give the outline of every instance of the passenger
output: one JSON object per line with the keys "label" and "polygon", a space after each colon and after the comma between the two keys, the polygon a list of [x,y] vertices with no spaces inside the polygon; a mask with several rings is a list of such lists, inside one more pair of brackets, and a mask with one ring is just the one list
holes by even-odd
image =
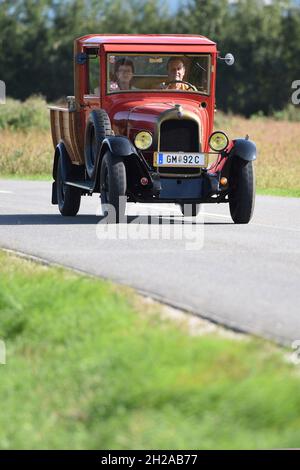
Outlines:
{"label": "passenger", "polygon": [[132,86],[132,82],[134,74],[134,65],[132,61],[126,58],[121,58],[116,61],[114,70],[115,74],[116,81],[110,83],[110,91],[127,90],[135,90],[138,89]]}

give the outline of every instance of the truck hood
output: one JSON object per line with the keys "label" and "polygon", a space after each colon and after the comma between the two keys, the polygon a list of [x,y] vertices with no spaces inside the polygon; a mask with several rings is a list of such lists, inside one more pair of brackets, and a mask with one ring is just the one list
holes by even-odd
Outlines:
{"label": "truck hood", "polygon": [[118,111],[111,117],[114,130],[120,135],[125,135],[132,141],[139,130],[147,130],[155,135],[157,131],[157,122],[163,115],[174,114],[180,118],[185,118],[189,117],[200,121],[202,138],[202,142],[207,142],[209,129],[209,122],[207,108],[203,108],[198,101],[181,99],[175,100],[155,101],[150,99],[143,102],[139,101],[126,102],[121,109],[118,106]]}

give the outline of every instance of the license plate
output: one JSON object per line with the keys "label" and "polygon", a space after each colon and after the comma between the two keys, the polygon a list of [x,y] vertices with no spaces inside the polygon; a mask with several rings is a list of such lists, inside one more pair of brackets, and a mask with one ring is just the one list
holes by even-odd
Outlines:
{"label": "license plate", "polygon": [[203,153],[187,153],[179,152],[181,153],[165,152],[154,152],[154,166],[184,167],[203,167],[207,166],[206,163],[206,155]]}

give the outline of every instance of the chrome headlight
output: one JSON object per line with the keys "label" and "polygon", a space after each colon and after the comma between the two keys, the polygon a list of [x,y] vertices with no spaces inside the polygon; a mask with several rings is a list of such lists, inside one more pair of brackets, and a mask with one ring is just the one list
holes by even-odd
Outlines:
{"label": "chrome headlight", "polygon": [[145,150],[149,148],[152,144],[153,141],[151,133],[147,131],[141,131],[135,136],[134,143],[137,148],[141,150]]}
{"label": "chrome headlight", "polygon": [[229,143],[229,139],[225,133],[220,131],[217,131],[212,133],[209,139],[209,144],[210,148],[214,151],[219,152],[223,150],[227,147]]}

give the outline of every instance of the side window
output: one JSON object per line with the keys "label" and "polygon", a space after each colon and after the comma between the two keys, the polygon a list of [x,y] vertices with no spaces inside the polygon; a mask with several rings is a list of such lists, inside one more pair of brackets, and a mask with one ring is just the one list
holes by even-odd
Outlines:
{"label": "side window", "polygon": [[88,58],[88,78],[89,76],[88,85],[88,94],[98,96],[100,96],[100,58],[98,54],[98,49],[89,49],[87,50]]}

